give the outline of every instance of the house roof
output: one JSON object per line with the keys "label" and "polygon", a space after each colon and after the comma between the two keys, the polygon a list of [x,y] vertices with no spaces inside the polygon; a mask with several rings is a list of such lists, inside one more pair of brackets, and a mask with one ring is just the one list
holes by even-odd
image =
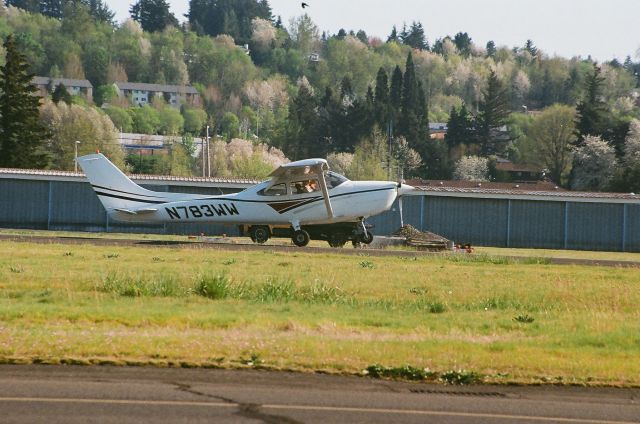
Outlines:
{"label": "house roof", "polygon": [[186,85],[174,85],[152,84],[145,83],[123,82],[115,82],[114,84],[121,90],[137,90],[155,92],[183,93],[186,94],[198,94],[198,91],[194,87]]}
{"label": "house roof", "polygon": [[41,86],[46,86],[51,82],[51,86],[55,87],[62,83],[66,87],[73,87],[90,88],[94,88],[90,81],[86,80],[77,79],[59,78],[54,78],[39,76],[35,76],[32,80],[33,84]]}
{"label": "house roof", "polygon": [[542,168],[536,165],[530,164],[516,164],[511,162],[505,161],[498,161],[495,166],[496,170],[500,171],[513,172],[523,172],[536,173],[540,173],[544,170]]}

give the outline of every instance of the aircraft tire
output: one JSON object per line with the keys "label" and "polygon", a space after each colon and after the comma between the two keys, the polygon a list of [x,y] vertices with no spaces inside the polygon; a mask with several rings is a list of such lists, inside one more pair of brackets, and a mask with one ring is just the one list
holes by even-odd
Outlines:
{"label": "aircraft tire", "polygon": [[369,231],[367,231],[366,234],[361,234],[359,237],[359,241],[365,244],[369,244],[372,243],[374,237],[372,233]]}
{"label": "aircraft tire", "polygon": [[347,240],[347,237],[342,233],[340,232],[330,233],[328,242],[331,248],[340,248],[344,246]]}
{"label": "aircraft tire", "polygon": [[270,232],[268,226],[252,226],[250,229],[250,237],[253,242],[261,244],[265,243],[270,237]]}
{"label": "aircraft tire", "polygon": [[299,230],[293,232],[292,240],[295,245],[299,247],[303,247],[307,245],[310,241],[310,237],[308,233],[304,230]]}

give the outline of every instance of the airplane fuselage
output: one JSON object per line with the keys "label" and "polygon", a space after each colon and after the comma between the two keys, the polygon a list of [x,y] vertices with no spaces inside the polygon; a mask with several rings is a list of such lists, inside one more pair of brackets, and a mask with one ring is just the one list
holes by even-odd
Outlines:
{"label": "airplane fuselage", "polygon": [[130,222],[153,222],[160,223],[173,222],[178,223],[211,222],[226,224],[259,224],[272,225],[298,222],[305,225],[355,221],[359,217],[368,217],[385,211],[390,208],[397,196],[397,186],[394,182],[371,181],[347,181],[328,191],[333,211],[333,218],[328,217],[322,193],[316,192],[297,194],[267,195],[261,194],[270,183],[264,182],[239,193],[217,196],[198,196],[190,195],[187,200],[169,199],[165,202],[160,198],[154,199],[153,210],[142,214],[131,214],[124,211],[110,210],[109,214],[112,219]]}

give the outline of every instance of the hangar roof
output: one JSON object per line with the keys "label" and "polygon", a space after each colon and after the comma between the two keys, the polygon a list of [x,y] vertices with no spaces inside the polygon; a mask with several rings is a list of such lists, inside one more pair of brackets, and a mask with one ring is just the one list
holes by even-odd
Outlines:
{"label": "hangar roof", "polygon": [[[144,184],[170,185],[191,186],[206,186],[244,188],[258,183],[260,181],[249,179],[219,178],[197,177],[186,177],[166,176],[139,174],[128,175],[134,182]],[[87,181],[84,173],[77,173],[69,171],[45,170],[23,169],[0,168],[0,179],[21,179],[44,180],[67,181]]]}

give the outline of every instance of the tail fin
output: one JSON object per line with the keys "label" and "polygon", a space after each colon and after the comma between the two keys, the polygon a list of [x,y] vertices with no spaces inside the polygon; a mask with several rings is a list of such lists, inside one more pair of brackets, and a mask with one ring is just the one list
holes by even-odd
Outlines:
{"label": "tail fin", "polygon": [[101,153],[81,156],[77,159],[79,164],[85,173],[98,197],[108,213],[115,210],[124,211],[130,211],[169,201],[165,193],[157,192],[145,189],[141,187],[132,181]]}

